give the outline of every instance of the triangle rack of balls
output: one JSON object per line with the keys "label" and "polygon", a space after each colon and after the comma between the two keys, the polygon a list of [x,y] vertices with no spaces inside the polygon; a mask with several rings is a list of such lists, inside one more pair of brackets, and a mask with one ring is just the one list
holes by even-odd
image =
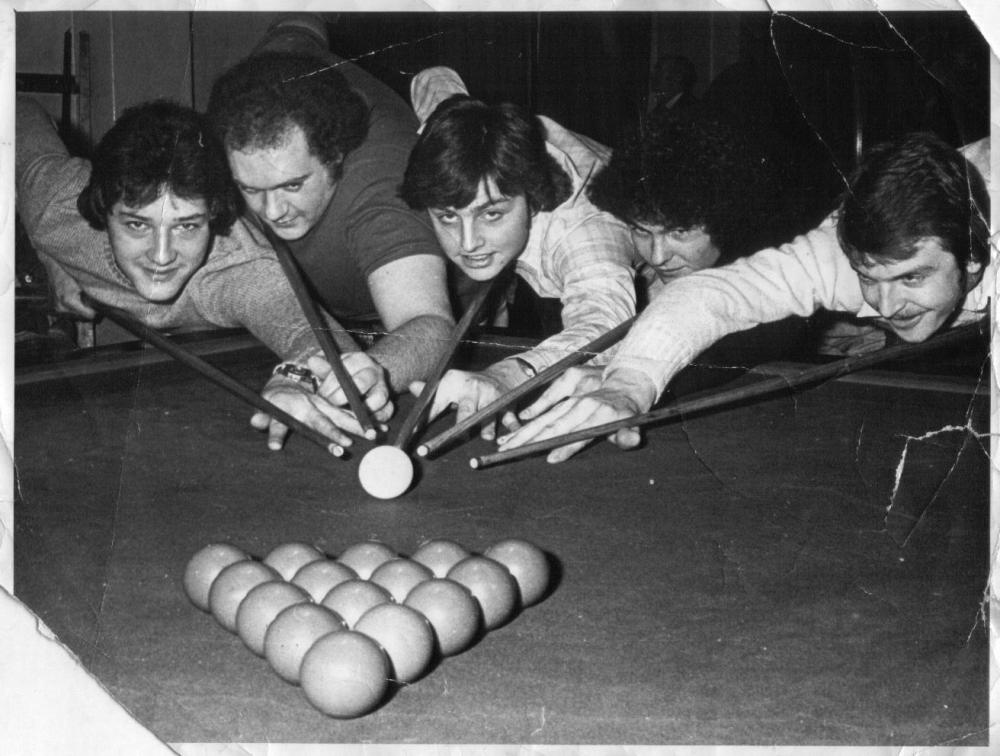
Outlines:
{"label": "triangle rack of balls", "polygon": [[435,663],[466,650],[487,633],[509,622],[523,609],[541,601],[550,587],[550,565],[545,552],[527,540],[512,538],[495,543],[481,553],[472,553],[453,540],[428,540],[407,558],[382,542],[371,540],[350,545],[334,559],[309,543],[282,543],[260,559],[229,543],[212,543],[199,550],[188,562],[183,579],[184,590],[191,602],[238,636],[251,651],[264,658],[283,680],[300,686],[306,698],[316,709],[333,718],[355,718],[376,710],[394,687],[411,684],[427,673]]}

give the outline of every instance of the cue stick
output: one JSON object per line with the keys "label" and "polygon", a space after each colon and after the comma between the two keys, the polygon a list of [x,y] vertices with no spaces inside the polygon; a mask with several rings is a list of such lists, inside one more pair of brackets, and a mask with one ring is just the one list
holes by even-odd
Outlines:
{"label": "cue stick", "polygon": [[555,380],[568,368],[582,363],[613,345],[625,335],[635,320],[633,316],[550,366],[510,391],[438,435],[417,447],[417,454],[426,457],[485,418],[494,416],[513,403],[536,388]]}
{"label": "cue stick", "polygon": [[427,378],[424,387],[403,423],[392,445],[404,451],[429,407],[441,379],[462,339],[484,306],[491,290],[494,279],[480,286],[462,317],[452,330],[441,357]]}
{"label": "cue stick", "polygon": [[81,296],[86,303],[103,315],[141,339],[147,341],[224,389],[261,411],[273,416],[337,457],[343,457],[345,451],[343,447],[286,412],[219,369],[169,340],[125,311],[99,301],[85,293]]}
{"label": "cue stick", "polygon": [[364,400],[343,363],[340,351],[309,292],[300,270],[286,242],[272,232],[270,228],[263,224],[266,235],[270,241],[287,279],[311,328],[347,399],[350,407],[361,425],[364,437],[369,440],[377,439],[378,433]]}
{"label": "cue stick", "polygon": [[623,428],[637,427],[738,402],[784,389],[827,380],[889,360],[911,356],[965,339],[972,333],[982,333],[982,322],[948,330],[924,342],[899,344],[866,354],[854,356],[806,369],[796,375],[771,377],[750,385],[719,391],[704,391],[668,407],[596,426],[575,431],[556,437],[526,444],[521,447],[471,458],[468,463],[475,470],[525,457],[572,443],[605,436]]}

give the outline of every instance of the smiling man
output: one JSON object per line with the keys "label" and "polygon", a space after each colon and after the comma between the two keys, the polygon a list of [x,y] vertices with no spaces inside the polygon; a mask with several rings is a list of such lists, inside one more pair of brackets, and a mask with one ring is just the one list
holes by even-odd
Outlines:
{"label": "smiling man", "polygon": [[340,321],[382,334],[366,352],[386,373],[388,383],[396,390],[405,389],[411,381],[421,379],[436,363],[454,324],[446,284],[446,266],[428,219],[407,207],[396,195],[418,125],[412,112],[397,94],[356,65],[330,52],[323,22],[315,16],[295,15],[279,19],[251,55],[225,72],[214,82],[207,110],[224,145],[235,181],[253,220],[286,242],[318,302]]}
{"label": "smiling man", "polygon": [[[35,251],[46,267],[59,309],[89,319],[96,313],[82,301],[81,292],[128,312],[147,325],[159,329],[247,328],[283,360],[265,385],[263,396],[344,446],[352,441],[343,431],[362,432],[354,415],[324,399],[335,394],[336,384],[300,380],[312,366],[322,373],[324,366],[315,362],[321,351],[269,244],[238,218],[239,197],[232,184],[224,153],[203,116],[173,102],[157,101],[128,108],[96,145],[93,161],[70,157],[47,113],[32,99],[18,96],[16,107],[15,179],[17,211]],[[334,329],[349,369],[378,419],[385,419],[391,409],[381,372],[343,331]],[[257,412],[251,423],[268,433],[269,446],[280,449],[287,431],[285,426]]]}
{"label": "smiling man", "polygon": [[[852,314],[880,327],[904,342],[921,342],[943,328],[986,317],[996,278],[995,263],[991,263],[987,195],[982,175],[960,153],[931,134],[918,133],[875,148],[864,159],[838,210],[817,228],[781,247],[766,249],[724,267],[692,274],[665,287],[641,316],[600,378],[569,371],[520,416],[529,423],[500,441],[501,448],[508,448],[647,412],[677,372],[722,336],[794,315],[807,316],[821,309]],[[616,444],[628,448],[639,444],[639,433],[627,428],[611,437]],[[585,445],[581,442],[556,449],[548,455],[551,462],[563,461]]]}
{"label": "smiling man", "polygon": [[[423,131],[411,154],[401,189],[402,198],[414,209],[427,211],[444,253],[466,278],[481,282],[494,279],[511,266],[539,297],[560,300],[562,329],[531,350],[500,361],[479,372],[451,370],[441,380],[430,413],[432,418],[454,404],[458,421],[635,314],[634,250],[627,225],[591,204],[586,191],[592,176],[608,162],[609,149],[544,117],[533,116],[514,104],[490,105],[469,96],[459,75],[443,66],[420,72],[411,83],[411,97]],[[485,438],[492,438],[495,426],[490,422],[482,429]]]}

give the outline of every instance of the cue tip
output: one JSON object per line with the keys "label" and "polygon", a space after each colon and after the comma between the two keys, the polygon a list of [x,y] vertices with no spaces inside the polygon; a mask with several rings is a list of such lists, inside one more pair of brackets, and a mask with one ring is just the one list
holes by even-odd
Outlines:
{"label": "cue tip", "polygon": [[379,430],[373,427],[370,427],[364,430],[364,438],[370,441],[373,441],[377,439],[379,435]]}
{"label": "cue tip", "polygon": [[346,453],[346,449],[338,443],[332,443],[327,446],[327,450],[334,456],[339,458],[343,458]]}
{"label": "cue tip", "polygon": [[416,454],[421,457],[427,457],[430,450],[426,444],[420,444],[416,449]]}
{"label": "cue tip", "polygon": [[480,465],[480,460],[477,456],[469,459],[469,464],[472,469],[479,469]]}

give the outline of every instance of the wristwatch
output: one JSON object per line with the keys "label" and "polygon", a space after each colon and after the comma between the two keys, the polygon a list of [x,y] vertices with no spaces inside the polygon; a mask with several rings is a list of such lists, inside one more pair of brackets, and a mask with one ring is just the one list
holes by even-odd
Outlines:
{"label": "wristwatch", "polygon": [[276,366],[273,371],[272,375],[281,375],[309,386],[314,393],[318,392],[320,381],[311,370],[295,363],[289,362],[285,362]]}

